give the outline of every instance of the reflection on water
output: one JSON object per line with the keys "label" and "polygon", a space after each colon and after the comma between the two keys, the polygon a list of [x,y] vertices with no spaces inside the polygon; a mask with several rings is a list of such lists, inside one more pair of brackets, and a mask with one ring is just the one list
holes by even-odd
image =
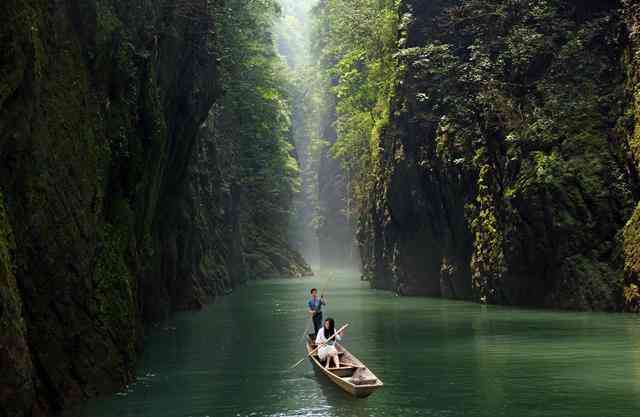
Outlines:
{"label": "reflection on water", "polygon": [[321,274],[310,280],[281,280],[256,282],[200,312],[178,314],[162,328],[151,331],[138,371],[138,381],[119,394],[92,401],[67,415],[71,417],[187,417],[248,416],[399,417],[408,416],[603,417],[640,415],[640,322],[637,316],[522,310],[443,300],[397,297],[390,293],[371,290],[353,274],[341,274],[329,287],[325,317],[332,316],[338,323],[351,322],[344,343],[382,379],[386,386],[364,401],[351,398],[315,372],[308,361],[291,371],[290,366],[304,355],[302,334],[308,322],[304,307],[310,286],[321,287],[325,277]]}

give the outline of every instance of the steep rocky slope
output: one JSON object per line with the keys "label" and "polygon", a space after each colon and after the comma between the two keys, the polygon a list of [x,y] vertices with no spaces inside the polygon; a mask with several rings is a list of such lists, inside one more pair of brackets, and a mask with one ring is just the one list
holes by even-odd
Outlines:
{"label": "steep rocky slope", "polygon": [[318,216],[319,220],[317,228],[320,261],[323,266],[340,268],[351,267],[357,264],[357,257],[354,242],[354,228],[350,217],[348,203],[348,178],[343,168],[337,160],[332,157],[330,146],[335,144],[337,137],[335,126],[335,99],[331,94],[327,94],[324,101],[326,115],[320,127],[320,137],[327,142],[327,146],[321,150],[318,160]]}
{"label": "steep rocky slope", "polygon": [[320,262],[323,266],[342,268],[350,268],[360,263],[355,236],[356,211],[353,206],[353,198],[350,194],[353,183],[353,175],[335,155],[335,149],[340,133],[338,132],[339,116],[338,107],[340,100],[337,96],[338,79],[334,70],[338,62],[338,54],[333,50],[340,48],[331,35],[332,32],[341,32],[342,28],[333,25],[330,19],[330,1],[319,0],[311,12],[313,23],[310,38],[313,73],[317,98],[316,109],[318,118],[314,122],[319,141],[315,156],[316,164],[318,196],[316,215],[316,230],[318,241]]}
{"label": "steep rocky slope", "polygon": [[375,285],[404,293],[454,297],[496,303],[582,309],[617,310],[625,305],[632,281],[637,282],[637,214],[631,217],[639,193],[633,135],[636,112],[632,96],[636,83],[635,49],[628,38],[637,39],[637,11],[633,13],[634,2],[627,3],[586,1],[502,2],[402,1],[403,28],[398,59],[402,69],[391,102],[391,116],[379,135],[380,158],[377,183],[362,218],[360,234],[365,271]]}
{"label": "steep rocky slope", "polygon": [[[172,310],[198,307],[216,295],[225,293],[249,277],[245,255],[251,251],[240,230],[242,211],[237,204],[244,190],[239,182],[224,187],[226,172],[218,154],[230,144],[216,141],[201,130],[213,104],[224,93],[219,81],[220,43],[217,26],[221,2],[96,0],[79,2],[7,0],[0,7],[0,255],[0,416],[45,415],[98,393],[111,391],[130,381],[145,322],[163,319]],[[279,270],[261,270],[265,274],[309,269],[285,241],[278,241],[268,249],[287,253]]]}
{"label": "steep rocky slope", "polygon": [[[624,2],[624,15],[629,37],[629,42],[626,48],[624,57],[627,68],[627,88],[633,96],[633,102],[629,109],[629,119],[636,121],[628,127],[630,134],[629,147],[633,157],[636,171],[640,160],[640,3],[629,0]],[[624,230],[625,284],[624,295],[626,308],[631,311],[640,312],[640,207],[636,206],[634,213],[628,221]]]}
{"label": "steep rocky slope", "polygon": [[[140,334],[140,316],[151,319],[159,318],[174,305],[193,303],[171,289],[175,282],[183,278],[169,263],[177,257],[174,229],[166,223],[175,216],[177,195],[184,181],[184,172],[199,128],[215,98],[215,55],[195,33],[211,26],[206,10],[190,10],[196,24],[180,10],[143,1],[130,4],[105,1],[50,5],[46,2],[4,2],[3,23],[0,106],[0,178],[6,215],[4,219],[12,231],[7,270],[13,272],[18,287],[7,300],[21,301],[30,358],[10,364],[25,377],[22,383],[36,390],[30,397],[16,384],[16,397],[2,400],[15,409],[6,415],[26,415],[37,397],[33,414],[62,408],[85,396],[113,389],[130,380]],[[19,315],[11,321],[21,323]],[[17,342],[19,352],[26,350]],[[12,310],[19,311],[20,302]]]}

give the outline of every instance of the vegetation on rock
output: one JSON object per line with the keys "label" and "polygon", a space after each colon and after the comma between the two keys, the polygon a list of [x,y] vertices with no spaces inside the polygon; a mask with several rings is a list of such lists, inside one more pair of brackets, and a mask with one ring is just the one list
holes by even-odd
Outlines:
{"label": "vegetation on rock", "polygon": [[338,140],[332,151],[352,177],[350,190],[360,220],[358,233],[365,275],[377,287],[393,289],[401,293],[456,297],[494,303],[583,309],[616,310],[636,304],[637,275],[633,266],[635,224],[632,215],[638,193],[633,138],[636,113],[629,86],[637,85],[634,62],[624,58],[636,54],[637,11],[631,1],[619,6],[616,2],[505,1],[386,1],[320,1],[319,16],[326,30],[318,34],[325,56],[325,69],[335,81]]}
{"label": "vegetation on rock", "polygon": [[325,265],[352,262],[355,234],[365,276],[374,286],[403,293],[450,297],[491,303],[576,309],[640,311],[640,165],[640,7],[634,1],[500,0],[320,0],[316,3],[289,0],[163,1],[94,0],[51,5],[45,1],[6,1],[0,7],[0,312],[0,415],[33,416],[61,410],[84,398],[115,389],[131,381],[146,323],[162,320],[172,311],[196,308],[251,278],[306,275],[311,272],[300,252]]}
{"label": "vegetation on rock", "polygon": [[177,0],[159,2],[94,0],[51,7],[48,2],[3,2],[0,8],[0,311],[2,379],[0,415],[25,416],[58,411],[90,396],[116,389],[131,381],[145,323],[164,319],[171,311],[198,307],[252,277],[295,276],[309,273],[308,265],[292,247],[286,231],[299,175],[294,150],[289,142],[290,106],[270,28],[279,11],[275,1],[263,0],[229,2]]}

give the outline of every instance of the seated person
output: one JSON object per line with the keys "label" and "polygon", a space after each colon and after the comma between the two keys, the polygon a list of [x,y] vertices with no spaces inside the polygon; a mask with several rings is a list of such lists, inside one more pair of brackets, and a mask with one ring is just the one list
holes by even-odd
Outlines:
{"label": "seated person", "polygon": [[325,368],[328,368],[332,358],[337,369],[340,365],[338,352],[335,346],[336,340],[339,341],[342,339],[341,335],[343,331],[338,333],[335,338],[328,340],[330,338],[335,334],[335,321],[331,318],[327,318],[324,322],[324,327],[317,332],[315,343],[319,347],[318,354],[321,361],[326,361]]}

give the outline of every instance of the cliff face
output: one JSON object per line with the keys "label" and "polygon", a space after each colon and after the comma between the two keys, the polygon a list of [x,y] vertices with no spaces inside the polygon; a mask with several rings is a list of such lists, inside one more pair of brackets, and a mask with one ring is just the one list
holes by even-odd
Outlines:
{"label": "cliff face", "polygon": [[183,15],[180,2],[162,8],[151,2],[132,3],[101,1],[78,4],[10,1],[3,4],[0,110],[0,182],[5,210],[3,230],[11,230],[10,246],[4,245],[3,265],[10,290],[2,298],[12,306],[3,312],[3,319],[18,325],[12,332],[21,361],[12,361],[7,368],[16,372],[9,396],[2,399],[8,415],[28,415],[37,399],[34,413],[60,409],[81,398],[116,388],[130,380],[140,334],[140,318],[158,318],[173,305],[192,304],[196,296],[170,290],[182,278],[170,262],[178,258],[175,232],[170,222],[178,209],[176,202],[197,131],[215,97],[215,55],[196,34],[210,27],[207,10],[189,10],[197,22]]}
{"label": "cliff face", "polygon": [[[636,170],[638,169],[638,161],[640,161],[640,5],[632,1],[624,1],[624,15],[629,37],[629,43],[625,52],[625,62],[627,66],[627,88],[632,96],[632,103],[629,110],[630,123],[628,128],[630,132],[629,149],[633,159]],[[625,307],[631,311],[640,312],[640,207],[636,206],[635,211],[625,226],[623,237],[625,264],[625,283],[624,294]]]}
{"label": "cliff face", "polygon": [[323,148],[318,159],[318,206],[317,213],[319,220],[316,230],[318,240],[320,263],[325,267],[335,267],[339,268],[350,267],[357,264],[354,254],[354,230],[349,217],[348,192],[348,181],[347,174],[338,160],[332,157],[330,147],[334,145],[337,139],[337,135],[335,127],[336,118],[335,99],[332,94],[327,94],[324,101],[325,115],[320,127],[320,137],[327,142],[327,147]]}
{"label": "cliff face", "polygon": [[[212,271],[221,277],[225,292],[249,278],[298,277],[312,275],[311,269],[301,255],[292,248],[292,243],[288,238],[289,215],[282,216],[284,202],[281,196],[276,198],[277,202],[269,201],[272,193],[260,191],[251,181],[242,181],[242,171],[246,169],[246,160],[254,160],[253,155],[242,155],[250,146],[244,142],[244,135],[238,135],[237,131],[240,124],[234,117],[240,112],[224,109],[224,102],[214,107],[202,132],[201,150],[197,153],[199,162],[194,165],[191,182],[194,213],[198,213],[201,205],[202,196],[213,196],[208,199],[210,206],[204,210],[205,217],[201,213],[196,217],[207,223],[203,226],[186,217],[185,223],[191,222],[206,232],[195,233],[207,251],[202,260],[201,272]],[[250,134],[246,139],[255,142]]]}
{"label": "cliff face", "polygon": [[172,310],[198,307],[217,294],[223,294],[248,277],[238,203],[243,189],[223,186],[225,174],[218,153],[224,146],[200,131],[216,98],[222,95],[217,73],[216,2],[177,0],[163,2],[100,0],[77,2],[7,0],[0,8],[0,220],[0,416],[46,415],[94,394],[111,391],[130,381],[142,334],[142,323],[161,319]]}
{"label": "cliff face", "polygon": [[2,416],[22,415],[26,404],[34,404],[35,390],[33,378],[34,368],[27,342],[26,328],[22,313],[22,303],[12,268],[12,262],[9,252],[15,244],[2,199],[0,199],[0,367],[3,371],[0,375],[0,386],[4,387],[0,393],[0,402],[3,406]]}
{"label": "cliff face", "polygon": [[316,213],[316,232],[318,239],[319,259],[322,266],[342,268],[354,266],[359,262],[355,237],[355,223],[352,191],[353,175],[335,155],[335,148],[339,135],[337,128],[339,121],[338,105],[340,100],[335,92],[340,82],[333,70],[340,58],[331,51],[338,44],[331,34],[341,30],[331,24],[330,2],[323,0],[317,2],[311,13],[315,22],[311,36],[312,58],[315,62],[313,67],[316,79],[318,100],[317,105],[318,115],[315,128],[321,142],[314,156],[316,165],[318,197]]}
{"label": "cliff face", "polygon": [[510,2],[430,2],[404,1],[401,7],[404,27],[401,34],[400,63],[403,69],[391,103],[391,117],[378,136],[381,155],[377,182],[359,231],[365,269],[376,287],[395,289],[402,293],[454,297],[494,303],[585,309],[614,310],[623,306],[625,259],[631,275],[637,277],[635,266],[634,219],[625,227],[638,198],[637,167],[631,152],[635,113],[628,69],[629,43],[627,26],[616,2],[525,2],[513,7]]}

